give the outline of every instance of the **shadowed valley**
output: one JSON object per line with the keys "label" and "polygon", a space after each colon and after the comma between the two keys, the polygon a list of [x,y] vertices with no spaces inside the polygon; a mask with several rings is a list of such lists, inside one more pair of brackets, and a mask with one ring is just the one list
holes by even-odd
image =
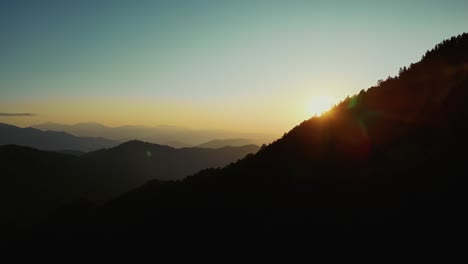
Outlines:
{"label": "shadowed valley", "polygon": [[217,149],[191,148],[176,149],[171,147],[135,141],[130,141],[113,148],[100,150],[88,153],[83,153],[79,156],[54,152],[41,151],[27,147],[12,145],[0,146],[0,159],[2,163],[0,183],[0,202],[2,209],[1,216],[3,224],[7,226],[28,226],[47,216],[50,211],[74,201],[87,201],[91,204],[100,204],[114,197],[141,185],[150,180],[177,180],[203,169],[220,167],[235,161],[250,153],[255,153],[260,148],[255,145],[248,145],[240,147],[225,147]]}

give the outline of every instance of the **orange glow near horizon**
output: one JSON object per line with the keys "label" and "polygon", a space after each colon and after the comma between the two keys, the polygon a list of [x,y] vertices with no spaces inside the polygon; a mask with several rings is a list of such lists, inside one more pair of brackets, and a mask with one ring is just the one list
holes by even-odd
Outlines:
{"label": "orange glow near horizon", "polygon": [[[143,125],[148,126],[167,125],[183,127],[197,130],[210,129],[215,129],[240,132],[250,132],[271,134],[278,136],[288,131],[302,121],[316,115],[320,115],[331,108],[337,97],[326,92],[313,95],[302,96],[298,95],[289,100],[284,100],[284,94],[269,97],[267,101],[258,102],[256,98],[249,97],[245,98],[232,97],[226,100],[211,100],[203,103],[180,99],[151,97],[144,98],[138,97],[110,97],[104,98],[100,97],[86,98],[61,98],[26,100],[11,103],[7,102],[0,102],[9,112],[14,113],[26,112],[35,114],[34,116],[8,117],[0,117],[0,123],[5,123],[25,127],[47,122],[51,122],[71,125],[84,122],[93,122],[112,127],[124,125]],[[242,107],[239,107],[239,101],[243,102]]]}

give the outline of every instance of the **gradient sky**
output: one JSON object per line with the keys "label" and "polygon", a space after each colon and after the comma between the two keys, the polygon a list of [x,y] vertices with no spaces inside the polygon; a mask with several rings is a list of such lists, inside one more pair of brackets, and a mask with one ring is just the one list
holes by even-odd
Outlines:
{"label": "gradient sky", "polygon": [[230,130],[268,132],[281,134],[312,115],[308,109],[316,97],[330,97],[337,102],[347,96],[376,84],[377,80],[396,75],[399,68],[419,60],[425,52],[444,39],[468,31],[468,1],[433,1],[429,0],[401,1],[312,1],[276,0],[188,1],[110,1],[82,0],[38,1],[0,1],[0,113],[31,113],[36,115],[10,116],[0,114],[0,122],[24,126],[48,121],[64,123],[97,122],[113,126],[125,124],[160,125],[174,125],[195,128],[218,128]]}

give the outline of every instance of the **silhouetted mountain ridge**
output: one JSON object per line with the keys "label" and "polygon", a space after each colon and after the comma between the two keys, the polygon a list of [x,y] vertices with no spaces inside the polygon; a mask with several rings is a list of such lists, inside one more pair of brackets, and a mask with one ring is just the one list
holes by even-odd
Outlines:
{"label": "silhouetted mountain ridge", "polygon": [[[280,242],[295,241],[299,237],[320,242],[327,238],[337,240],[344,234],[350,234],[354,241],[359,237],[373,236],[371,240],[413,237],[434,239],[455,234],[463,238],[467,219],[464,212],[466,197],[465,177],[468,173],[464,154],[468,148],[468,111],[465,102],[468,97],[468,33],[440,43],[420,61],[401,71],[398,76],[388,78],[377,85],[348,98],[320,117],[314,117],[299,124],[281,138],[239,161],[222,168],[205,169],[182,180],[172,181],[151,181],[99,207],[80,206],[59,212],[38,229],[48,235],[53,234],[55,239],[70,240],[91,243],[141,241],[168,241],[171,237],[179,241],[194,238],[199,243],[200,238],[217,243],[239,239],[242,245],[257,237],[274,240],[285,235],[289,238]],[[141,142],[129,142],[123,148],[135,146],[139,154],[131,157],[138,161],[126,172],[124,167],[129,157],[100,152],[87,154],[86,160],[90,164],[115,164],[114,170],[124,175],[144,171],[145,160],[151,160],[158,151],[169,152],[174,150],[148,146]],[[188,152],[198,156],[200,149],[192,148]],[[111,174],[109,182],[115,182],[115,174]],[[99,175],[110,175],[104,169]],[[102,155],[108,159],[93,157]]]}
{"label": "silhouetted mountain ridge", "polygon": [[277,237],[285,234],[316,239],[347,233],[363,236],[371,234],[377,237],[412,235],[422,238],[460,233],[466,223],[463,210],[466,199],[465,176],[468,172],[463,154],[468,148],[468,108],[463,104],[468,96],[468,33],[444,41],[426,54],[421,61],[401,70],[398,76],[388,78],[377,85],[346,99],[324,115],[306,120],[279,139],[264,147],[260,151],[222,169],[209,169],[201,171],[181,181],[152,181],[112,201],[94,212],[92,224],[82,225],[73,221],[52,222],[54,226],[66,223],[74,228],[68,230],[77,238],[88,239],[75,231],[84,232],[106,241],[108,236],[132,240],[171,237],[198,237],[222,239],[238,238],[244,240],[254,234],[269,237]]}

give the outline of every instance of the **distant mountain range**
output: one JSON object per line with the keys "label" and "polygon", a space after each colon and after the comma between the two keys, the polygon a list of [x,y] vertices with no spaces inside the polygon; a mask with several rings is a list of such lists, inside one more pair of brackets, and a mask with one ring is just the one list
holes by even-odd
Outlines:
{"label": "distant mountain range", "polygon": [[30,222],[44,216],[49,211],[61,205],[83,198],[93,202],[102,202],[139,186],[150,180],[177,180],[203,169],[221,167],[258,151],[259,147],[254,145],[250,145],[239,147],[226,147],[218,149],[188,148],[176,149],[171,147],[146,143],[139,141],[130,141],[113,148],[88,153],[72,152],[67,151],[63,153],[42,151],[27,147],[12,145],[0,146],[1,173],[0,182],[0,217],[7,222],[20,224]]}
{"label": "distant mountain range", "polygon": [[93,151],[104,148],[110,148],[116,146],[122,142],[98,137],[78,137],[64,132],[48,131],[43,131],[32,128],[22,128],[6,124],[0,123],[0,146],[2,145],[13,144],[30,147],[42,150],[59,151],[75,151],[86,152]]}
{"label": "distant mountain range", "polygon": [[[43,129],[47,128],[50,130],[44,131],[32,127],[26,128],[22,128],[11,125],[0,123],[0,146],[11,144],[25,146],[42,150],[58,151],[64,153],[76,155],[80,155],[86,152],[98,150],[104,148],[110,148],[116,146],[122,142],[99,137],[81,137],[72,135],[66,132],[59,132],[64,130],[68,130],[78,134],[107,134],[103,131],[99,132],[99,130],[106,130],[111,136],[113,129],[98,124],[86,123],[70,126],[54,124],[47,125],[39,125]],[[240,138],[235,139],[221,139],[211,140],[195,147],[206,148],[216,149],[228,146],[236,146],[255,145],[255,140]],[[191,147],[190,145],[175,140],[167,141],[168,146],[178,148]],[[134,138],[138,138],[146,128],[138,127],[134,127],[136,133]],[[131,130],[124,132],[130,134],[132,129],[126,127]],[[117,130],[124,129],[124,126],[116,129]]]}
{"label": "distant mountain range", "polygon": [[[101,137],[122,142],[136,139],[157,144],[166,145],[178,148],[197,146],[214,139],[221,140],[243,139],[247,139],[246,143],[251,144],[261,145],[265,143],[269,143],[275,139],[276,135],[257,133],[247,133],[218,130],[196,130],[173,126],[129,126],[110,127],[95,123],[80,123],[72,125],[68,125],[52,123],[46,123],[35,125],[31,127],[44,131],[61,131],[69,133],[76,136],[85,137]],[[222,144],[211,143],[216,147],[222,146]],[[239,147],[239,144],[234,145]]]}
{"label": "distant mountain range", "polygon": [[253,140],[247,139],[221,139],[217,140],[212,140],[202,144],[201,144],[196,147],[205,148],[210,148],[214,149],[221,148],[227,146],[241,146],[255,144]]}

